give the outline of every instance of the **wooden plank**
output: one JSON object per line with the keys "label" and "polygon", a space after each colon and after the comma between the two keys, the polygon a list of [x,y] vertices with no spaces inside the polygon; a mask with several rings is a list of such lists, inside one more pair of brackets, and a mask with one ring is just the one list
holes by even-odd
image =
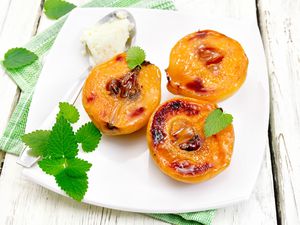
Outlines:
{"label": "wooden plank", "polygon": [[[29,40],[33,33],[35,33],[36,29],[37,22],[41,11],[41,0],[33,0],[29,1],[17,0],[8,0],[4,1],[0,1],[0,59],[2,56],[9,48],[22,45],[24,43]],[[0,67],[0,102],[1,106],[0,121],[0,135],[2,134],[7,124],[7,122],[16,103],[18,99],[19,93],[18,89],[14,82],[6,75],[4,71]],[[4,154],[2,151],[0,154],[0,162],[4,159]],[[0,170],[1,172],[2,163],[0,163]]]}
{"label": "wooden plank", "polygon": [[256,186],[249,200],[245,201],[233,206],[218,210],[215,218],[212,225],[249,225],[258,224],[269,225],[273,225],[277,224],[276,215],[276,211],[273,186],[273,181],[271,169],[270,150],[267,146],[265,158],[257,181]]}
{"label": "wooden plank", "polygon": [[[6,155],[5,162],[0,182],[0,194],[1,204],[6,204],[2,213],[7,216],[0,218],[0,224],[28,225],[41,224],[45,223],[50,224],[75,224],[91,224],[95,223],[108,225],[109,224],[141,224],[145,225],[150,224],[163,224],[163,223],[145,216],[138,214],[123,212],[91,206],[75,202],[69,199],[62,197],[21,178],[21,168],[15,164],[16,157],[11,155]],[[265,163],[263,165],[256,189],[250,200],[232,207],[229,207],[218,211],[214,224],[216,225],[221,224],[276,224],[274,205],[274,200],[271,168],[269,155],[267,154]],[[228,16],[233,18],[256,19],[255,13],[256,9],[254,0],[250,1],[245,0],[241,1],[237,0],[177,0],[176,5],[179,10],[192,10],[196,13],[205,13],[209,15]],[[54,22],[42,16],[39,31],[44,29]],[[81,0],[74,0],[73,2],[77,3]]]}
{"label": "wooden plank", "polygon": [[274,172],[277,180],[276,189],[278,197],[277,200],[280,224],[300,224],[300,160],[300,131],[300,100],[300,22],[300,1],[264,0],[258,0],[259,21],[268,63],[271,97],[271,135],[273,148],[274,162]]}
{"label": "wooden plank", "polygon": [[161,222],[138,214],[123,212],[93,206],[77,202],[67,198],[63,197],[24,179],[21,174],[22,168],[15,163],[16,157],[12,155],[7,154],[0,181],[0,187],[1,205],[6,207],[1,207],[0,225],[8,225],[12,224],[17,225],[39,225],[43,224],[52,225],[84,225],[97,224],[106,225],[110,224],[135,225],[148,224],[159,225],[165,224]]}
{"label": "wooden plank", "polygon": [[[21,0],[8,0],[4,1],[0,1],[0,55],[2,59],[2,56],[9,48],[22,45],[24,43],[29,40],[29,39],[36,30],[36,26],[41,9],[40,8],[41,0],[33,0],[28,2]],[[6,75],[2,69],[0,69],[0,101],[1,105],[0,124],[0,134],[2,133],[6,125],[12,109],[17,99],[16,94],[18,94],[17,88],[13,81]]]}

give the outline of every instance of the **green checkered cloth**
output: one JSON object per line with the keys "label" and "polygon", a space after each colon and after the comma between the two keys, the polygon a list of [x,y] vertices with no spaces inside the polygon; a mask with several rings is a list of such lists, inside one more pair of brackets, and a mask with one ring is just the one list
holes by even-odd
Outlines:
{"label": "green checkered cloth", "polygon": [[[0,149],[10,153],[18,155],[23,148],[24,147],[20,137],[24,134],[27,120],[28,113],[35,85],[37,81],[42,68],[42,63],[38,59],[35,63],[19,69],[9,70],[5,71],[15,82],[21,90],[20,98],[17,105],[3,134],[0,138]],[[138,7],[175,10],[175,8],[172,0],[95,0],[81,7]],[[146,214],[149,216],[172,224],[181,225],[210,225],[215,211],[211,210],[209,211],[174,214]],[[30,42],[26,45],[24,47],[30,50],[39,56],[40,60],[49,51],[57,35],[67,18],[67,16],[64,16],[53,25],[43,32],[32,38]]]}

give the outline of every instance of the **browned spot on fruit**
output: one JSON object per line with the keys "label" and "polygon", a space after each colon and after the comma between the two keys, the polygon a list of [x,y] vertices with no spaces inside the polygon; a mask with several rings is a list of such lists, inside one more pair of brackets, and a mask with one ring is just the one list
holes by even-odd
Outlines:
{"label": "browned spot on fruit", "polygon": [[193,175],[205,173],[208,170],[213,167],[213,164],[209,163],[205,163],[201,165],[199,165],[191,164],[189,161],[185,160],[183,161],[177,162],[179,161],[173,162],[170,166],[170,167],[175,169],[178,172],[185,175]]}
{"label": "browned spot on fruit", "polygon": [[115,126],[111,123],[107,122],[106,125],[106,127],[110,130],[114,130],[119,128]]}
{"label": "browned spot on fruit", "polygon": [[152,126],[151,127],[151,131],[152,137],[154,141],[154,145],[161,143],[166,135],[164,131],[164,129],[168,116],[173,116],[176,114],[183,113],[189,116],[198,115],[199,111],[196,105],[187,102],[182,100],[175,100],[177,101],[172,101],[168,102],[159,109],[155,114],[153,118]]}
{"label": "browned spot on fruit", "polygon": [[142,66],[147,66],[152,64],[150,62],[145,60],[142,64]]}
{"label": "browned spot on fruit", "polygon": [[202,80],[201,80],[198,78],[193,81],[186,84],[186,87],[189,89],[199,93],[205,93],[209,91],[204,87]]}
{"label": "browned spot on fruit", "polygon": [[223,60],[224,56],[216,49],[215,48],[202,46],[198,50],[198,54],[201,60],[203,60],[206,64],[207,65],[220,63]]}
{"label": "browned spot on fruit", "polygon": [[131,117],[135,117],[141,115],[145,110],[145,108],[144,107],[140,107],[138,108],[131,113],[130,115]]}
{"label": "browned spot on fruit", "polygon": [[115,97],[123,98],[136,99],[140,93],[140,89],[139,85],[137,81],[137,77],[141,69],[140,67],[137,67],[125,74],[122,78],[110,80],[106,85],[106,90],[109,91],[112,96],[117,96]]}
{"label": "browned spot on fruit", "polygon": [[119,79],[113,79],[107,83],[106,86],[106,90],[110,92],[111,95],[115,95],[115,96],[119,94],[120,93],[120,89],[121,83]]}
{"label": "browned spot on fruit", "polygon": [[116,56],[115,60],[116,58],[116,61],[121,62],[125,59],[124,58],[122,54],[121,53],[120,55]]}
{"label": "browned spot on fruit", "polygon": [[186,142],[179,144],[180,149],[188,151],[193,151],[199,149],[203,143],[203,140],[198,136],[200,135],[195,135],[195,136]]}
{"label": "browned spot on fruit", "polygon": [[89,103],[95,100],[96,96],[97,95],[93,92],[91,92],[89,96],[87,98],[87,102]]}
{"label": "browned spot on fruit", "polygon": [[196,39],[197,38],[201,38],[199,39],[205,38],[208,32],[208,30],[202,30],[204,31],[199,31],[195,32],[194,36],[189,39],[190,40]]}

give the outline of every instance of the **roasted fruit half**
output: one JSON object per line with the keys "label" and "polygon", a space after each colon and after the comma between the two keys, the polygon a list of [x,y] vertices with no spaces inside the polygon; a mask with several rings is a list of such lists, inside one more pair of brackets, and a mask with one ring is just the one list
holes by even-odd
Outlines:
{"label": "roasted fruit half", "polygon": [[154,110],[160,102],[161,94],[161,74],[159,68],[152,64],[145,61],[142,65],[130,70],[126,62],[126,53],[122,53],[108,61],[95,67],[89,75],[84,85],[82,99],[84,108],[95,125],[104,133],[108,135],[115,135],[128,134],[138,130],[147,124],[149,118]]}
{"label": "roasted fruit half", "polygon": [[207,101],[218,102],[230,96],[238,90],[245,80],[248,66],[248,59],[241,45],[235,40],[213,30],[203,30],[188,35],[179,40],[171,50],[169,66],[166,70],[168,81],[167,89],[172,93]]}
{"label": "roasted fruit half", "polygon": [[230,165],[234,142],[234,132],[232,124],[213,136],[206,138],[204,134],[204,124],[207,116],[218,107],[213,103],[208,103],[200,100],[188,98],[176,98],[168,101],[159,106],[152,115],[149,121],[147,129],[147,139],[151,155],[158,166],[165,174],[179,181],[190,183],[195,183],[207,180],[217,175]]}

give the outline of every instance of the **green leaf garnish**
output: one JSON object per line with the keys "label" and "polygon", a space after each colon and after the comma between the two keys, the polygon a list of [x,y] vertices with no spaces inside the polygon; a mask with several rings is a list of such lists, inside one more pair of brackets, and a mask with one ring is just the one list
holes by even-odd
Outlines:
{"label": "green leaf garnish", "polygon": [[74,177],[82,177],[86,176],[86,174],[90,169],[92,165],[88,162],[84,160],[78,158],[74,158],[72,159],[68,159],[67,161],[67,165],[66,170],[65,170],[68,175]]}
{"label": "green leaf garnish", "polygon": [[232,115],[230,114],[225,114],[222,109],[218,108],[211,112],[206,119],[204,126],[204,132],[206,137],[209,137],[219,132],[224,129],[232,123],[233,119]]}
{"label": "green leaf garnish", "polygon": [[63,171],[56,175],[55,178],[56,182],[61,189],[66,192],[69,196],[78,201],[81,201],[87,191],[88,187],[88,179],[87,175],[81,177],[77,177],[69,176],[65,170],[63,170]]}
{"label": "green leaf garnish", "polygon": [[78,142],[82,144],[82,147],[83,151],[88,152],[90,152],[94,150],[98,145],[102,135],[101,133],[95,126],[92,122],[88,122],[90,123],[87,123],[81,127],[79,129],[76,133],[76,138]]}
{"label": "green leaf garnish", "polygon": [[29,147],[31,148],[31,149],[29,153],[33,156],[40,156],[45,157],[48,155],[47,146],[47,145],[51,131],[45,130],[38,130],[31,133],[23,135],[21,138],[24,143]]}
{"label": "green leaf garnish", "polygon": [[42,160],[38,162],[39,167],[47,174],[54,176],[58,186],[72,198],[78,201],[82,200],[88,188],[88,178],[87,173],[93,165],[88,162],[77,157],[78,153],[78,144],[81,143],[84,151],[89,152],[93,151],[97,146],[101,138],[101,132],[96,128],[92,122],[87,123],[78,130],[76,134],[73,131],[71,123],[77,122],[79,118],[78,110],[73,106],[67,103],[60,103],[59,106],[60,110],[56,117],[56,121],[51,131],[46,131],[40,130],[27,134],[22,137],[22,140],[27,146],[31,148],[31,152],[36,156],[42,157]]}
{"label": "green leaf garnish", "polygon": [[88,180],[87,173],[90,169],[92,165],[88,162],[84,160],[77,158],[68,159],[64,158],[59,159],[44,159],[38,162],[40,168],[46,173],[50,175],[54,175],[57,183],[69,196],[78,201],[82,200],[87,190],[88,186]]}
{"label": "green leaf garnish", "polygon": [[48,151],[51,158],[72,158],[76,156],[78,152],[78,145],[76,139],[76,137],[70,124],[64,117],[59,117],[56,122],[52,129],[52,131],[49,137],[48,144]]}
{"label": "green leaf garnish", "polygon": [[44,4],[44,10],[47,17],[51,19],[57,19],[63,16],[69,12],[77,6],[73,4],[62,0],[46,0]]}
{"label": "green leaf garnish", "polygon": [[56,175],[63,171],[65,169],[66,165],[65,166],[66,161],[67,160],[63,158],[55,159],[48,159],[46,158],[38,162],[39,167],[46,173],[50,175]]}
{"label": "green leaf garnish", "polygon": [[4,58],[3,64],[6,69],[15,69],[31,64],[38,59],[38,56],[34,53],[24,48],[14,48],[9,50],[5,53]]}
{"label": "green leaf garnish", "polygon": [[133,69],[137,66],[141,66],[141,64],[145,61],[146,55],[143,49],[137,46],[136,46],[128,49],[126,57],[126,61],[128,65],[129,69]]}
{"label": "green leaf garnish", "polygon": [[60,102],[59,105],[60,111],[57,116],[57,118],[60,118],[62,116],[68,121],[71,123],[76,123],[79,119],[80,116],[78,110],[72,105],[66,102]]}

